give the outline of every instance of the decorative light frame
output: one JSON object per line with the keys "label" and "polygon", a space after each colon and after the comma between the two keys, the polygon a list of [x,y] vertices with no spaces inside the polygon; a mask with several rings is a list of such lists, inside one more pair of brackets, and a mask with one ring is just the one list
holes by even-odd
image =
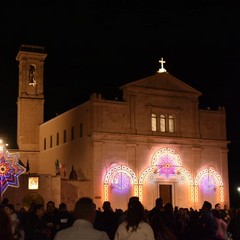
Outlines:
{"label": "decorative light frame", "polygon": [[28,189],[31,190],[38,190],[39,188],[39,177],[37,176],[29,176],[28,179]]}
{"label": "decorative light frame", "polygon": [[113,175],[113,174],[121,172],[126,174],[131,178],[133,185],[134,192],[133,194],[134,196],[138,196],[139,195],[138,188],[138,181],[136,176],[133,170],[130,168],[126,166],[122,165],[116,165],[112,167],[107,171],[107,172],[104,179],[104,201],[108,201],[109,199],[109,191],[110,179]]}
{"label": "decorative light frame", "polygon": [[218,180],[219,186],[220,202],[223,203],[224,201],[224,188],[222,179],[220,175],[212,168],[206,168],[204,169],[198,173],[195,179],[195,202],[198,202],[198,197],[199,193],[200,183],[202,176],[209,174],[213,176]]}

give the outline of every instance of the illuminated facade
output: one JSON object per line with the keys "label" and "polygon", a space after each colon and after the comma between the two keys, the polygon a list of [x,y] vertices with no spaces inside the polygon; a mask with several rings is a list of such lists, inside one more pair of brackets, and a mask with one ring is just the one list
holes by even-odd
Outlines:
{"label": "illuminated facade", "polygon": [[[20,91],[25,83],[25,94],[19,92],[18,109],[18,138],[20,154],[23,161],[29,159],[31,170],[39,174],[50,174],[61,178],[58,198],[51,197],[57,203],[64,201],[70,204],[72,194],[77,198],[81,196],[91,196],[99,208],[104,201],[109,200],[114,208],[126,209],[129,197],[138,196],[147,209],[153,208],[157,197],[161,196],[165,202],[171,202],[174,206],[200,208],[205,199],[213,203],[229,203],[228,170],[228,142],[226,138],[226,115],[224,109],[212,110],[199,109],[198,105],[201,93],[168,73],[163,67],[163,58],[161,62],[162,67],[156,74],[127,84],[121,87],[123,94],[123,100],[106,100],[99,95],[93,94],[88,101],[48,121],[43,123],[43,79],[43,61],[47,55],[41,52],[37,54],[31,48],[20,50],[17,58],[21,74],[34,65],[34,84],[27,74],[19,76]],[[74,165],[77,175],[77,179],[69,181],[69,175]],[[29,114],[29,105],[36,112],[35,116]],[[33,132],[34,136],[31,135],[30,127],[38,130]],[[35,140],[33,145],[32,136]]]}

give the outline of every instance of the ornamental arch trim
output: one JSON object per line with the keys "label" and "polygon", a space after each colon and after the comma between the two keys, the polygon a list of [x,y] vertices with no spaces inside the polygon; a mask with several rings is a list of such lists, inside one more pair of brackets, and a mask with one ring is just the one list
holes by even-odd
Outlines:
{"label": "ornamental arch trim", "polygon": [[[180,167],[178,170],[178,174],[177,172],[174,177],[176,182],[184,183],[186,179],[189,181],[190,185],[190,190],[191,202],[194,202],[195,197],[194,196],[194,181],[190,173],[184,168]],[[155,175],[156,177],[157,172],[156,171],[156,166],[150,166],[144,170],[141,174],[139,180],[139,198],[141,202],[143,199],[143,184],[146,177],[150,175],[151,177],[152,178],[148,180],[151,181],[157,181]]]}
{"label": "ornamental arch trim", "polygon": [[215,180],[211,177],[213,177],[218,180],[219,186],[220,202],[224,202],[224,188],[222,178],[219,173],[212,168],[206,168],[202,170],[197,174],[197,175],[195,179],[195,196],[196,202],[198,202],[199,188],[200,188],[201,180],[203,180],[203,177],[207,176],[209,180],[209,176],[211,181],[212,180],[210,185],[212,187],[208,190],[214,190],[217,186],[213,181]]}
{"label": "ornamental arch trim", "polygon": [[104,178],[104,201],[108,201],[109,199],[109,193],[108,195],[109,190],[110,178],[115,174],[119,173],[123,173],[130,177],[131,177],[133,183],[134,195],[134,196],[138,196],[138,180],[133,170],[130,168],[126,166],[122,165],[116,165],[112,167],[107,171],[107,172]]}
{"label": "ornamental arch trim", "polygon": [[160,156],[166,156],[166,155],[170,156],[171,161],[176,165],[181,166],[182,166],[182,162],[179,154],[177,154],[175,150],[171,148],[167,148],[168,147],[164,148],[161,148],[155,152],[153,156],[151,161],[151,165],[158,165],[159,160]]}

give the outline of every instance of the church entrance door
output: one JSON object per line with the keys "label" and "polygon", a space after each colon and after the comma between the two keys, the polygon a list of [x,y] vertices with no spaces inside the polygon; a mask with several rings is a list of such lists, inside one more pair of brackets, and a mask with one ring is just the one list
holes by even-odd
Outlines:
{"label": "church entrance door", "polygon": [[163,202],[164,204],[169,203],[173,204],[172,193],[172,184],[159,184],[159,198],[160,196],[163,200]]}

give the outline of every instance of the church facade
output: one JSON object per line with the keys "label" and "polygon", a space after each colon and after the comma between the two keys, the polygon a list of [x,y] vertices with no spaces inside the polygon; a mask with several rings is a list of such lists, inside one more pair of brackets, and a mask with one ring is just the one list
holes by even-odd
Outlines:
{"label": "church facade", "polygon": [[[20,155],[23,162],[29,161],[32,171],[38,176],[48,176],[48,186],[41,190],[41,181],[39,185],[39,191],[45,200],[54,200],[57,204],[63,201],[72,206],[77,199],[82,196],[90,196],[99,208],[105,200],[110,201],[114,209],[119,208],[126,209],[129,197],[138,196],[145,208],[150,209],[154,206],[156,197],[163,197],[164,203],[171,202],[174,206],[185,207],[191,207],[198,210],[205,199],[213,204],[218,203],[229,203],[228,160],[228,143],[226,135],[226,114],[223,107],[217,110],[199,109],[199,99],[201,93],[170,74],[162,67],[156,74],[121,86],[123,100],[107,100],[96,94],[91,95],[88,101],[44,123],[44,61],[47,55],[42,47],[26,46],[21,46],[16,59],[19,63],[19,78],[18,117],[17,121],[18,125],[17,139]],[[70,173],[74,173],[69,180]]]}

